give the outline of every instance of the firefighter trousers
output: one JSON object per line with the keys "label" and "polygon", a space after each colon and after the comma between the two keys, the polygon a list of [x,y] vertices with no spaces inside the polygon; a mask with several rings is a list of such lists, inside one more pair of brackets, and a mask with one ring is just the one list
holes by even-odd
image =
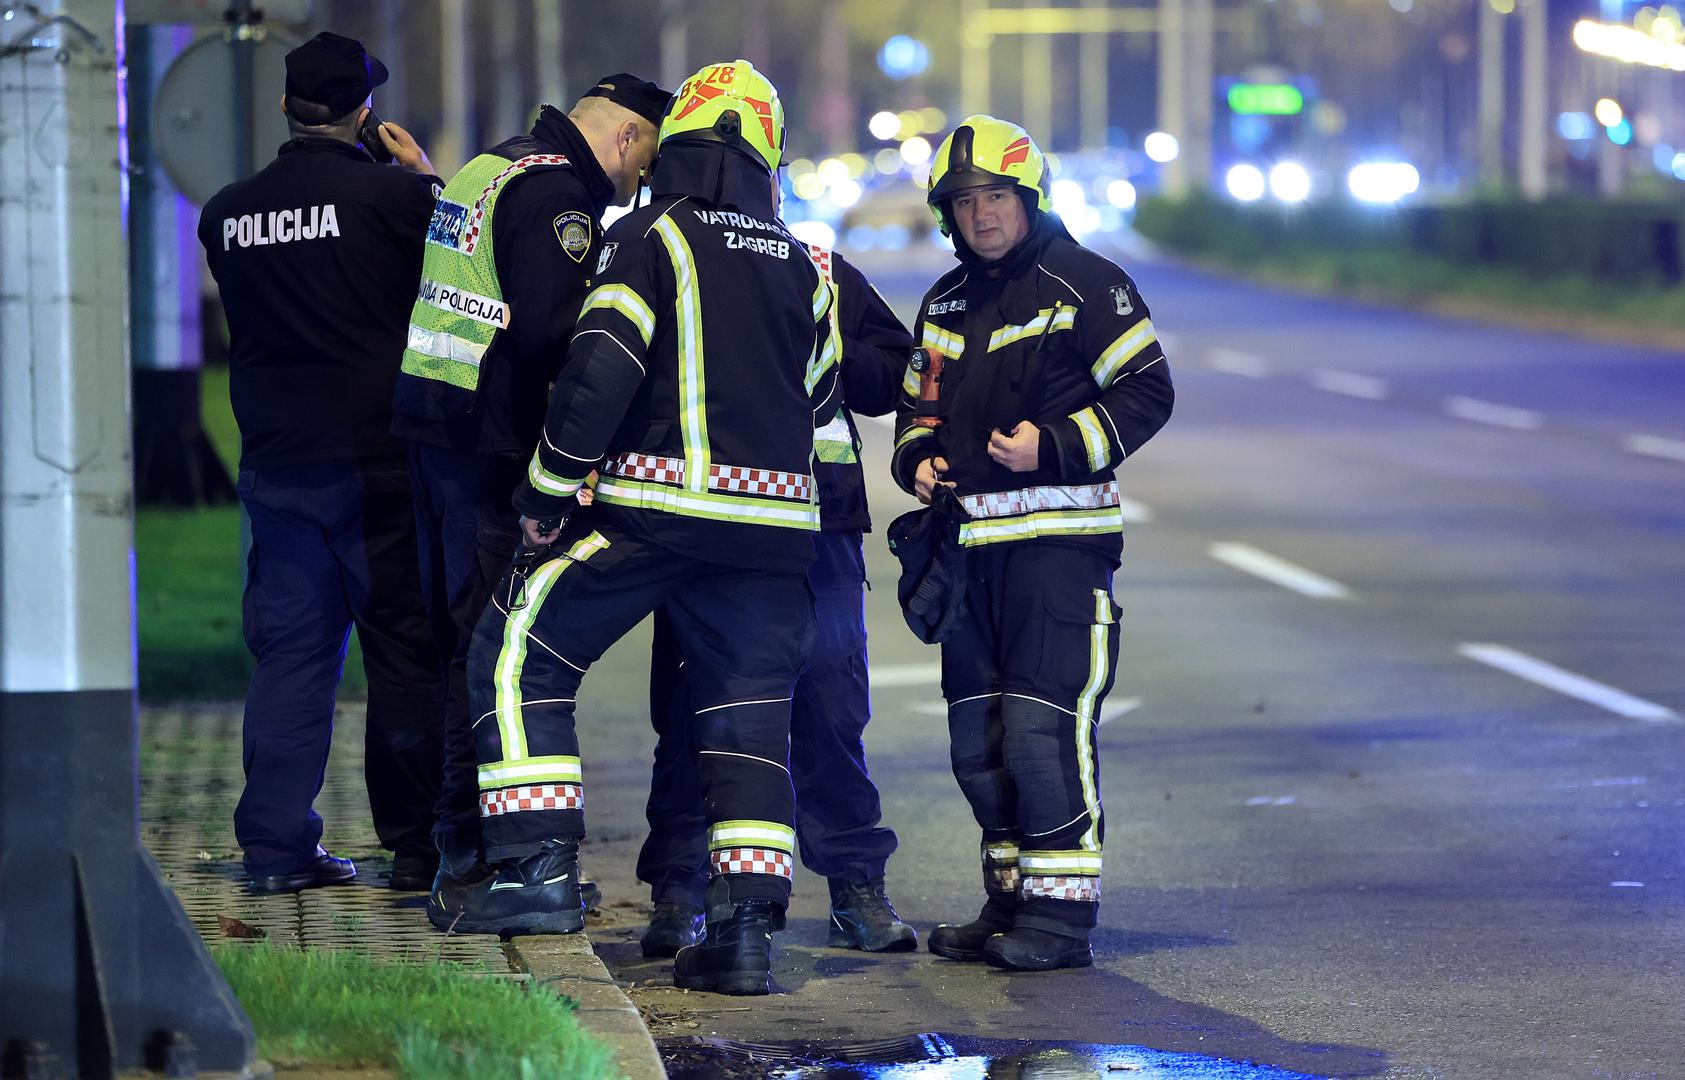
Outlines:
{"label": "firefighter trousers", "polygon": [[968,551],[968,580],[962,629],[942,646],[942,686],[948,709],[953,771],[982,831],[988,889],[1021,896],[1017,923],[1057,932],[1092,928],[1098,903],[1104,825],[1096,753],[1099,710],[1113,682],[1118,650],[1118,609],[1111,597],[1112,560],[1081,546],[1039,539],[976,547]]}
{"label": "firefighter trousers", "polygon": [[791,698],[815,638],[813,599],[801,572],[766,572],[696,559],[614,528],[602,515],[586,511],[567,527],[548,560],[503,578],[476,629],[469,656],[469,693],[478,760],[479,803],[486,857],[493,862],[535,853],[543,840],[583,838],[585,789],[575,726],[575,697],[585,671],[615,642],[657,608],[664,608],[686,662],[686,680],[695,708],[696,769],[707,808],[707,848],[711,873],[729,877],[732,902],[762,898],[787,905],[794,861],[793,797],[788,758]]}

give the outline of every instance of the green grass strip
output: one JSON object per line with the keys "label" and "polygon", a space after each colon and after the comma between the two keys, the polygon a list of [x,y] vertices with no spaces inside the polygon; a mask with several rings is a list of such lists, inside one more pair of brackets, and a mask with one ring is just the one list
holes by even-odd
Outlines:
{"label": "green grass strip", "polygon": [[256,1029],[259,1055],[277,1065],[359,1065],[387,1067],[408,1080],[429,1080],[467,1076],[527,1078],[562,1077],[589,1080],[618,1076],[608,1051],[579,1027],[570,1001],[496,977],[477,976],[443,963],[385,963],[351,952],[258,946],[221,945],[212,951]]}

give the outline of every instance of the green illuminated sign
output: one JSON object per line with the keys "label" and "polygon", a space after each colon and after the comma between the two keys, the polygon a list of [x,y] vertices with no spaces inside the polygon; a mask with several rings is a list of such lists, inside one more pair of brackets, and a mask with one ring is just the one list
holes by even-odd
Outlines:
{"label": "green illuminated sign", "polygon": [[1227,95],[1228,104],[1232,112],[1241,115],[1274,115],[1279,116],[1296,115],[1302,112],[1304,107],[1304,96],[1298,88],[1290,84],[1259,84],[1237,83],[1229,88]]}

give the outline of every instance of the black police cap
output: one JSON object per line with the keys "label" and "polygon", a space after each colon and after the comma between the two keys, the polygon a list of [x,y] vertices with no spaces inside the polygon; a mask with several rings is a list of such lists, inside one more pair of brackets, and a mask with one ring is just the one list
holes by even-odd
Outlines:
{"label": "black police cap", "polygon": [[343,116],[364,102],[372,90],[388,81],[389,73],[384,64],[368,54],[361,42],[351,38],[324,31],[288,53],[285,58],[286,71],[285,90],[287,96],[328,107],[335,118]]}
{"label": "black police cap", "polygon": [[581,97],[603,97],[645,119],[659,129],[673,95],[651,82],[627,73],[618,73],[604,77]]}

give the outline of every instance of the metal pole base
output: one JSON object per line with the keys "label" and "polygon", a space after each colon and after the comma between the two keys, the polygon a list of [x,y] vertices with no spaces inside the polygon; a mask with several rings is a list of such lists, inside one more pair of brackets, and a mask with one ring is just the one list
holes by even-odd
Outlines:
{"label": "metal pole base", "polygon": [[110,1077],[121,1071],[147,1068],[173,1076],[198,1076],[202,1070],[254,1076],[254,1032],[196,930],[137,836],[132,691],[0,693],[0,1077]]}

